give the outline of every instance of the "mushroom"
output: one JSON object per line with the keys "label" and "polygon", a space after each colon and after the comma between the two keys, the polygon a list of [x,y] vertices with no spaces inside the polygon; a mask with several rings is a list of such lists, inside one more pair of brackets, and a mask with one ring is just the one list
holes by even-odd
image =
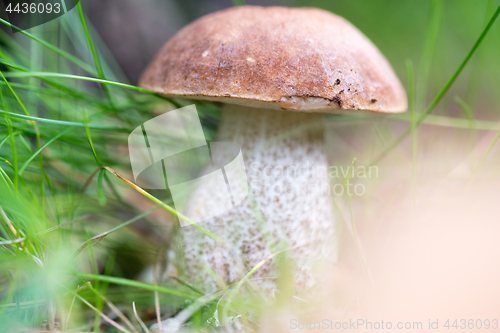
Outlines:
{"label": "mushroom", "polygon": [[[403,112],[407,109],[406,93],[388,62],[371,41],[345,19],[320,9],[243,6],[228,9],[205,16],[188,25],[167,42],[143,74],[140,86],[165,96],[222,103],[222,114],[218,131],[218,141],[234,142],[241,148],[251,192],[245,200],[225,213],[201,223],[202,227],[216,234],[233,246],[220,245],[191,226],[180,228],[187,278],[211,291],[218,286],[206,269],[207,263],[227,284],[241,279],[245,273],[277,249],[290,249],[288,256],[295,261],[295,283],[306,287],[314,283],[314,263],[333,263],[337,254],[335,232],[338,221],[334,221],[329,185],[328,164],[322,126],[312,126],[320,123],[324,113],[342,114]],[[218,200],[216,192],[194,195],[186,209],[196,215],[196,207],[208,200]],[[276,266],[270,259],[252,277],[276,276]],[[270,280],[260,285],[272,287],[276,282]]]}

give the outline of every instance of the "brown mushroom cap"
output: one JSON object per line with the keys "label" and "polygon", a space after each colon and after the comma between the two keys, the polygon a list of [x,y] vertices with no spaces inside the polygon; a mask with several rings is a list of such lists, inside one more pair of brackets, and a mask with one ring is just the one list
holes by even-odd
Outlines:
{"label": "brown mushroom cap", "polygon": [[311,8],[296,8],[243,6],[231,8],[202,17],[184,28],[168,41],[144,73],[139,85],[166,96],[208,100],[271,109],[275,109],[337,113],[347,110],[366,110],[389,113],[406,111],[407,107],[406,93],[388,62],[371,41],[345,19],[325,11]]}

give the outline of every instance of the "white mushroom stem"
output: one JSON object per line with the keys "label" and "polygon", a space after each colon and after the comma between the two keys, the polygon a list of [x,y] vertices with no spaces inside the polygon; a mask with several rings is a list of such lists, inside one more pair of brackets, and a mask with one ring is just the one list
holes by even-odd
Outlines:
{"label": "white mushroom stem", "polygon": [[[251,194],[242,202],[225,213],[199,224],[204,228],[216,234],[233,245],[231,249],[218,244],[191,226],[180,228],[183,239],[187,276],[209,290],[215,287],[216,283],[206,270],[206,263],[227,283],[237,281],[254,266],[274,251],[293,247],[288,256],[296,261],[296,282],[305,286],[313,281],[312,274],[314,263],[326,259],[334,261],[335,247],[333,242],[334,226],[327,159],[325,154],[321,114],[262,109],[233,105],[224,105],[217,141],[237,143],[242,151]],[[269,262],[260,267],[253,277],[277,277],[275,266]],[[201,202],[215,199],[211,197],[195,196],[189,204],[194,208]],[[240,258],[244,268],[239,267],[236,258]]]}

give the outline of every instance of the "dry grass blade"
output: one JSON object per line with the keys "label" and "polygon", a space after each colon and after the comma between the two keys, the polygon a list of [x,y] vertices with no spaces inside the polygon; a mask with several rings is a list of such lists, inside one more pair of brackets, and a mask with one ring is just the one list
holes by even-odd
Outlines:
{"label": "dry grass blade", "polygon": [[104,168],[120,179],[140,193],[161,206],[171,213],[175,215],[179,218],[187,222],[200,231],[211,238],[220,243],[226,244],[226,242],[218,236],[207,230],[203,228],[194,222],[186,216],[179,212],[178,212],[170,206],[166,204],[150,194],[140,187],[125,178],[112,169],[106,166]]}

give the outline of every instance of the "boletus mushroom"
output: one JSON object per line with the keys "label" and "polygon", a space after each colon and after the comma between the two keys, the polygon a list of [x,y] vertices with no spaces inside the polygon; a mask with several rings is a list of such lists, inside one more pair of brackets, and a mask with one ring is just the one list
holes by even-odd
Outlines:
{"label": "boletus mushroom", "polygon": [[[407,107],[405,91],[386,59],[368,38],[343,18],[319,9],[243,6],[228,9],[205,16],[188,25],[167,42],[144,73],[139,85],[152,91],[170,97],[218,102],[223,105],[217,140],[239,144],[243,155],[251,194],[242,202],[223,214],[203,222],[199,225],[230,243],[230,247],[217,243],[191,226],[180,228],[183,240],[184,263],[188,279],[210,291],[218,286],[207,270],[207,264],[226,284],[238,281],[249,270],[271,254],[272,250],[289,248],[288,255],[295,263],[295,283],[306,286],[313,283],[313,262],[333,262],[336,256],[335,225],[329,188],[328,162],[322,127],[308,125],[321,122],[323,113],[352,114],[357,112],[392,113],[405,111]],[[276,266],[270,259],[254,273],[253,277],[274,277]],[[189,205],[194,208],[207,199],[202,194],[193,197]],[[218,196],[215,192],[206,195]]]}

